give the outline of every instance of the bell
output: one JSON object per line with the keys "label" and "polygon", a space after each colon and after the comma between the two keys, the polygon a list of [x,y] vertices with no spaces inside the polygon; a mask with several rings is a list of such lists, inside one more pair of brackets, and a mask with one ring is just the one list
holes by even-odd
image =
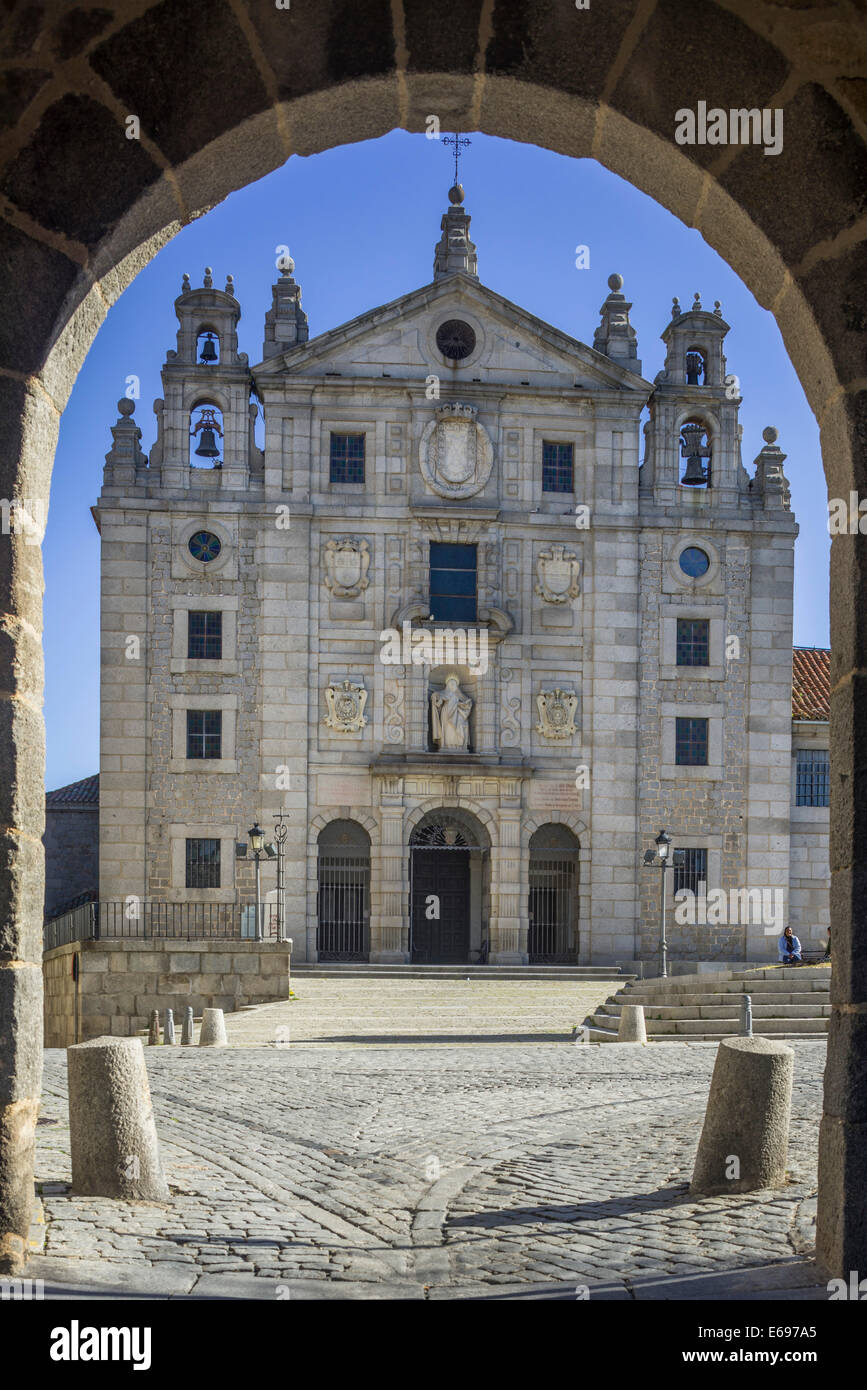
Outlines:
{"label": "bell", "polygon": [[214,334],[208,333],[202,348],[200,360],[202,364],[208,364],[216,362],[218,360],[214,342]]}
{"label": "bell", "polygon": [[214,430],[208,427],[202,427],[199,444],[194,452],[198,456],[206,458],[215,458],[219,457],[219,450],[216,445]]}
{"label": "bell", "polygon": [[681,485],[688,486],[704,486],[708,481],[701,457],[696,454],[688,456],[685,472],[681,480]]}
{"label": "bell", "polygon": [[703,360],[701,354],[697,352],[688,352],[686,355],[686,384],[695,385],[701,384],[701,376],[703,368]]}

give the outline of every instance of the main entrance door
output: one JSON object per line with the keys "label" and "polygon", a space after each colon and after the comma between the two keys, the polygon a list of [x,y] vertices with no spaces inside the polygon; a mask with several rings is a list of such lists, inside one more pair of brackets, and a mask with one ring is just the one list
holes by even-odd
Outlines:
{"label": "main entrance door", "polygon": [[470,856],[466,850],[451,848],[432,849],[412,848],[412,962],[426,964],[466,963],[469,956],[470,932]]}

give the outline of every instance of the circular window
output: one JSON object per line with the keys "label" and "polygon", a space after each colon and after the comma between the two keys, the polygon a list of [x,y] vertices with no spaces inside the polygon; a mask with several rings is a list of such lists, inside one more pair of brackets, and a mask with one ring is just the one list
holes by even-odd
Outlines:
{"label": "circular window", "polygon": [[471,326],[463,320],[449,320],[442,324],[436,332],[436,344],[443,356],[453,360],[461,360],[468,357],[473,351],[476,345],[476,336]]}
{"label": "circular window", "polygon": [[701,577],[708,571],[710,563],[709,558],[705,551],[697,547],[691,546],[684,549],[679,556],[679,565],[684,574],[693,578]]}
{"label": "circular window", "polygon": [[212,561],[219,555],[222,547],[219,538],[212,533],[205,531],[198,531],[191,536],[188,543],[188,547],[191,554],[195,559],[204,562]]}

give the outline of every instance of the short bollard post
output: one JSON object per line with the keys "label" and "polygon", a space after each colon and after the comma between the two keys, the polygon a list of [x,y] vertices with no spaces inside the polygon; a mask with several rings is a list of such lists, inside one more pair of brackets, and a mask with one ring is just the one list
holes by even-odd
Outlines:
{"label": "short bollard post", "polygon": [[158,1141],[141,1039],[102,1037],[67,1048],[69,1121],[73,1194],[166,1202],[170,1195],[161,1167]]}
{"label": "short bollard post", "polygon": [[181,1038],[181,1045],[191,1045],[194,1040],[194,1018],[192,1006],[187,1006],[185,1010]]}
{"label": "short bollard post", "polygon": [[223,1010],[218,1008],[204,1008],[200,1031],[199,1046],[227,1046],[227,1037]]}
{"label": "short bollard post", "polygon": [[172,1047],[175,1043],[175,1032],[174,1025],[173,1010],[170,1008],[165,1010],[164,1040],[164,1044]]}
{"label": "short bollard post", "polygon": [[159,1014],[158,1010],[153,1010],[150,1015],[148,1038],[148,1045],[158,1045],[160,1042],[160,1033]]}
{"label": "short bollard post", "polygon": [[794,1050],[780,1042],[761,1037],[736,1037],[723,1039],[718,1048],[690,1189],[692,1194],[709,1195],[735,1193],[784,1185],[785,1180],[794,1060]]}
{"label": "short bollard post", "polygon": [[621,1009],[620,1020],[618,1030],[618,1042],[647,1043],[647,1038],[644,1011],[643,1005],[632,1005],[624,1004]]}
{"label": "short bollard post", "polygon": [[743,994],[741,1001],[741,1035],[747,1037],[753,1037],[753,1025],[751,996],[748,994]]}

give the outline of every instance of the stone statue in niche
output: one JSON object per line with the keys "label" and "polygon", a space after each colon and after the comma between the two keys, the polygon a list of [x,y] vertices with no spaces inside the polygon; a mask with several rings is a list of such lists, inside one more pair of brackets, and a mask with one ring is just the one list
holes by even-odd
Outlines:
{"label": "stone statue in niche", "polygon": [[334,598],[355,598],[368,587],[369,581],[367,576],[370,560],[369,544],[366,540],[353,536],[341,536],[330,540],[324,545],[325,585]]}
{"label": "stone statue in niche", "polygon": [[326,726],[339,733],[360,732],[368,722],[363,710],[367,700],[367,693],[363,686],[344,680],[341,685],[331,684],[325,689],[325,696],[328,713],[324,721]]}
{"label": "stone statue in niche", "polygon": [[433,691],[430,697],[433,740],[440,751],[467,751],[469,744],[469,718],[473,705],[472,699],[463,693],[457,675],[451,674],[446,678],[444,691]]}
{"label": "stone statue in niche", "polygon": [[554,544],[548,549],[539,553],[537,560],[537,583],[534,591],[548,603],[561,604],[576,597],[579,591],[580,562],[574,552],[567,552],[563,544]]}
{"label": "stone statue in niche", "polygon": [[540,692],[536,698],[539,715],[539,722],[536,726],[537,732],[548,738],[555,739],[572,737],[576,732],[574,717],[578,702],[576,692],[557,689]]}

